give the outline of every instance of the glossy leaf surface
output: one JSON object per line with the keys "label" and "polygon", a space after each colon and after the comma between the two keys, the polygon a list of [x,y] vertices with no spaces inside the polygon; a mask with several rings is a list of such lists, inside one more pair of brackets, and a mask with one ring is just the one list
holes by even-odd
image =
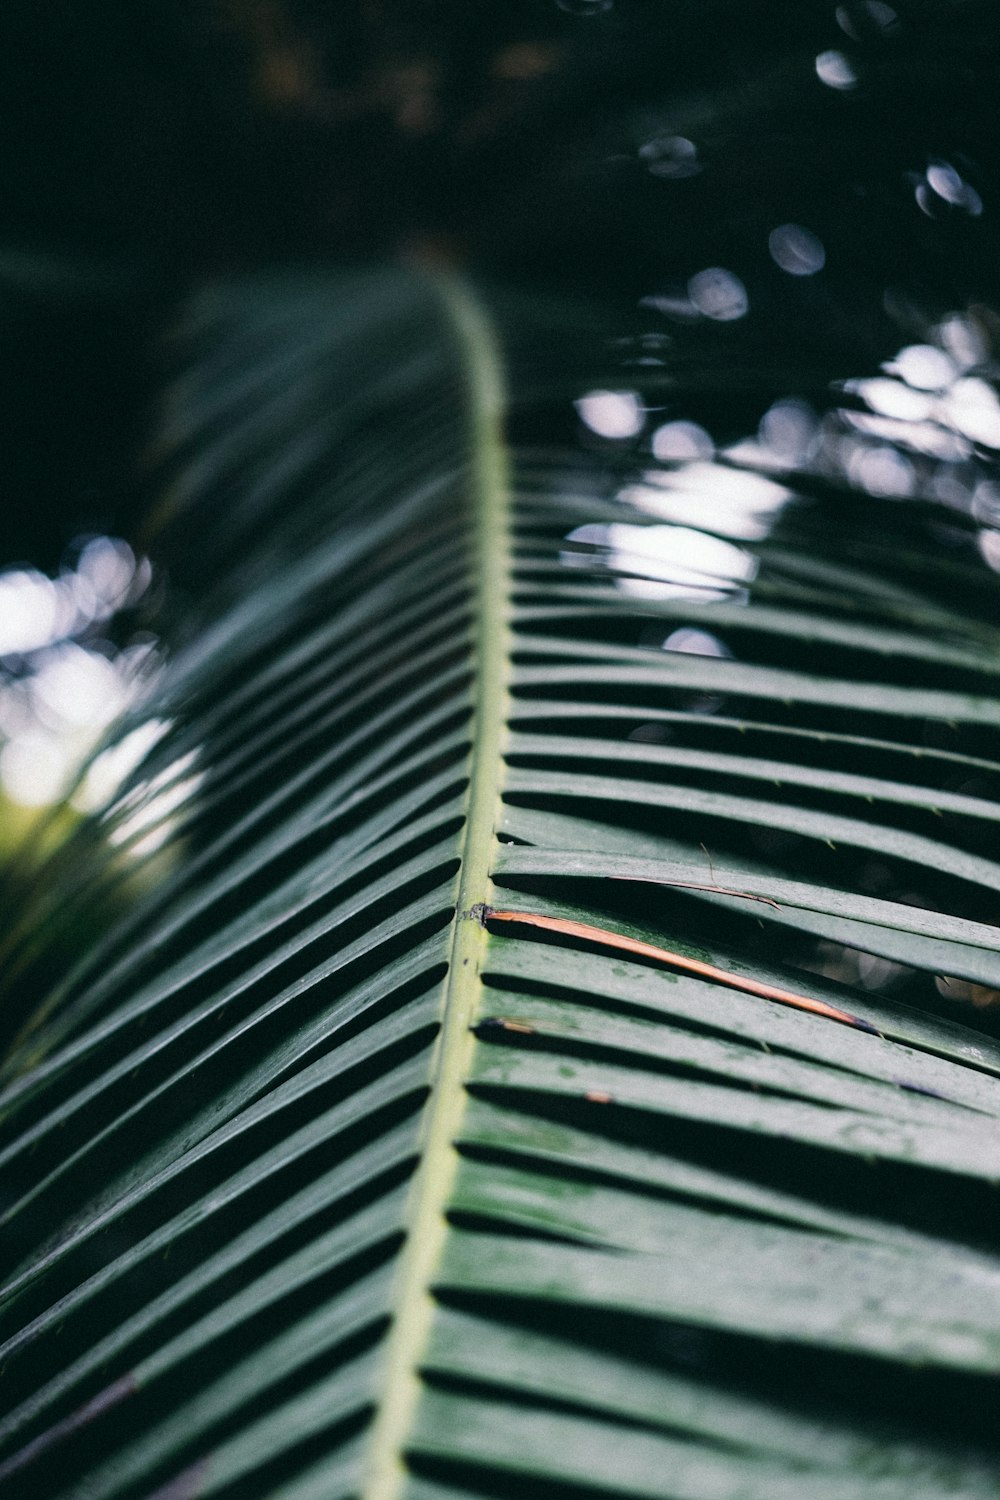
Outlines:
{"label": "glossy leaf surface", "polygon": [[[321,1497],[597,1495],[747,1500],[786,1496],[985,1497],[996,1493],[994,1397],[1000,1366],[1000,1259],[996,1251],[1000,1046],[939,1016],[934,976],[994,988],[1000,980],[994,913],[999,634],[982,612],[929,586],[927,555],[885,546],[881,505],[847,531],[789,481],[786,512],[751,543],[701,529],[702,552],[623,489],[595,486],[596,463],[580,450],[528,452],[503,439],[500,362],[486,315],[466,290],[390,272],[207,293],[164,434],[170,522],[201,582],[174,629],[173,655],[143,714],[164,730],[106,808],[55,853],[4,954],[15,992],[47,984],[9,1057],[2,1104],[4,1223],[13,1265],[0,1309],[5,1398],[0,1437],[11,1492],[74,1500],[176,1495]],[[561,930],[490,921],[485,903],[672,950],[727,975],[810,997],[865,1023],[846,1026]],[[130,892],[129,909],[63,973],[45,972],[46,935]],[[857,956],[906,967],[904,999],[854,984]],[[669,644],[678,625],[714,635],[713,656]]]}

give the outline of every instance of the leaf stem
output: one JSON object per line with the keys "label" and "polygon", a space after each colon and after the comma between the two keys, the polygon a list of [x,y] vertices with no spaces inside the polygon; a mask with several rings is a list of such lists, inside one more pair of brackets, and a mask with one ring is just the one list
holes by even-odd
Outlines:
{"label": "leaf stem", "polygon": [[432,1067],[431,1090],[424,1117],[419,1159],[407,1211],[407,1241],[402,1251],[393,1300],[393,1321],[386,1342],[377,1410],[369,1438],[367,1471],[361,1488],[361,1500],[397,1500],[407,1480],[405,1453],[421,1392],[419,1368],[434,1316],[433,1281],[447,1233],[446,1209],[458,1161],[454,1144],[461,1122],[481,991],[480,968],[486,937],[480,921],[469,920],[470,910],[489,890],[500,790],[502,753],[507,727],[509,644],[509,481],[500,425],[504,406],[500,361],[491,330],[470,294],[450,280],[438,284],[458,340],[468,376],[472,447],[471,506],[474,511],[477,606],[477,680],[465,828],[448,974],[443,987],[440,1030]]}

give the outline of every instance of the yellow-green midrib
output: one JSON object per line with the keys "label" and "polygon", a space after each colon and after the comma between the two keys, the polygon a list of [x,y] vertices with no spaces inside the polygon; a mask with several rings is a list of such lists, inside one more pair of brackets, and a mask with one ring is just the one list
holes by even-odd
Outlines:
{"label": "yellow-green midrib", "polygon": [[406,1483],[405,1453],[421,1394],[420,1363],[428,1341],[435,1310],[432,1287],[448,1233],[446,1214],[459,1160],[454,1143],[461,1129],[481,990],[480,970],[488,935],[469,910],[491,898],[490,873],[494,849],[509,701],[510,611],[509,475],[501,429],[504,401],[500,362],[489,324],[468,291],[448,281],[440,286],[443,303],[454,330],[467,380],[470,448],[468,517],[472,537],[471,562],[476,609],[474,703],[466,813],[448,972],[441,991],[441,1028],[432,1057],[430,1091],[421,1130],[419,1163],[413,1180],[407,1216],[407,1238],[400,1259],[382,1364],[361,1492],[363,1500],[397,1500]]}

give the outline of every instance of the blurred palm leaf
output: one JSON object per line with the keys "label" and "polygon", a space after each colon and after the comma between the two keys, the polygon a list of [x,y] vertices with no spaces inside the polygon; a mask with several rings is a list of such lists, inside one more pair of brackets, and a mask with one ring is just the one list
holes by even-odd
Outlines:
{"label": "blurred palm leaf", "polygon": [[[6,968],[28,1021],[10,1053],[3,1099],[5,1231],[15,1262],[2,1305],[5,1410],[0,1432],[11,1493],[107,1500],[129,1496],[431,1497],[584,1494],[692,1497],[992,1496],[996,1488],[994,1393],[1000,1366],[1000,1266],[995,1247],[1000,1047],[933,1014],[931,979],[1000,988],[992,833],[1000,740],[997,632],[981,606],[991,580],[968,546],[936,559],[920,505],[854,500],[752,490],[750,544],[704,522],[700,552],[661,491],[659,513],[582,452],[503,447],[499,363],[487,319],[465,291],[401,275],[221,288],[202,299],[162,441],[173,482],[164,509],[180,599],[171,660],[142,719],[159,737],[108,807],[58,850],[8,938]],[[870,1029],[845,1026],[568,935],[480,919],[482,903],[596,926],[849,1011]],[[53,936],[130,893],[145,871],[150,888],[66,973],[50,973]],[[857,955],[898,966],[914,1008],[847,986]]]}

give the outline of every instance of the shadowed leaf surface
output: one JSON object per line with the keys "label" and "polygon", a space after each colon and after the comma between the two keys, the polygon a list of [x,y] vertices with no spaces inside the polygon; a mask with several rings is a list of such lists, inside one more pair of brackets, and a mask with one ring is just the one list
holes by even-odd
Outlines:
{"label": "shadowed leaf surface", "polygon": [[[1000,724],[995,627],[976,594],[938,595],[916,510],[912,550],[884,546],[888,501],[875,500],[847,533],[788,476],[780,514],[755,537],[715,551],[638,504],[631,486],[595,492],[586,453],[502,441],[500,364],[487,317],[470,293],[446,282],[375,272],[219,287],[196,304],[164,436],[166,538],[204,578],[173,626],[166,670],[120,733],[155,717],[163,732],[108,804],[58,848],[12,925],[4,957],[15,995],[28,994],[49,933],[146,873],[145,894],[36,1001],[6,1061],[1,1166],[11,1270],[0,1308],[4,1369],[3,1463],[11,1492],[71,1500],[175,1494],[286,1497],[583,1494],[693,1497],[992,1495],[997,1484],[993,1398],[1000,1365],[1000,1263],[996,1251],[1000,1048],[944,1018],[934,976],[997,984],[993,782]],[[896,994],[850,986],[852,953],[906,967]],[[726,653],[694,654],[662,642],[678,626],[715,633]],[[762,998],[790,991],[865,1029]],[[664,947],[697,967],[689,974],[655,960]],[[539,920],[491,922],[489,907]]]}

